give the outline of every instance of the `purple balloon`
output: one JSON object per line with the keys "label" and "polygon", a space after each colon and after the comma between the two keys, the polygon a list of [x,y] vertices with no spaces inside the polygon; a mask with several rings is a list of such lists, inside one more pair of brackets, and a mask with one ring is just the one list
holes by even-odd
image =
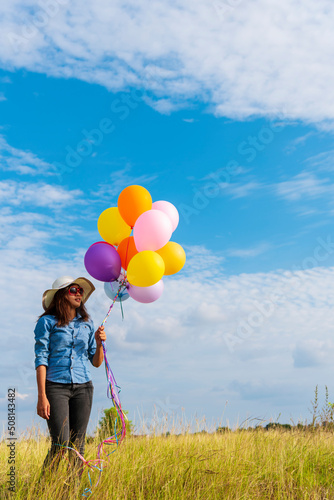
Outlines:
{"label": "purple balloon", "polygon": [[87,272],[94,278],[100,281],[107,282],[115,281],[119,277],[121,270],[121,259],[114,246],[106,242],[96,242],[89,247],[85,255],[84,262]]}
{"label": "purple balloon", "polygon": [[150,303],[155,301],[160,298],[163,292],[164,288],[164,284],[162,280],[161,280],[151,286],[147,287],[141,287],[135,286],[130,284],[128,288],[128,292],[131,297],[135,300],[142,303]]}

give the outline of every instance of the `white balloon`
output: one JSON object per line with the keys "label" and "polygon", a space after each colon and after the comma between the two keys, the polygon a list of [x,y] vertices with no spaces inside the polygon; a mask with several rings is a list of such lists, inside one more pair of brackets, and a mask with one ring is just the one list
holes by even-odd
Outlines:
{"label": "white balloon", "polygon": [[[120,285],[121,284],[117,281],[113,281],[115,282],[105,282],[104,285],[104,290],[107,296],[113,301],[119,289]],[[127,289],[121,291],[116,300],[118,302],[127,300],[129,298],[129,294],[127,290]]]}
{"label": "white balloon", "polygon": [[162,279],[153,285],[146,287],[141,287],[135,286],[130,284],[128,291],[129,295],[135,300],[142,303],[150,303],[155,301],[159,299],[163,292],[164,288],[164,284]]}

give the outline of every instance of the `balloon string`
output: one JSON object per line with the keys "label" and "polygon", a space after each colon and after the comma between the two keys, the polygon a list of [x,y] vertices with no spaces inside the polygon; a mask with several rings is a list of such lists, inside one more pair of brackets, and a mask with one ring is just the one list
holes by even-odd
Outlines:
{"label": "balloon string", "polygon": [[[106,346],[104,341],[102,341],[102,344],[104,355],[106,374],[108,382],[108,389],[107,394],[108,398],[112,399],[113,404],[115,408],[121,423],[121,428],[117,433],[117,417],[115,423],[114,434],[114,438],[110,437],[102,442],[99,446],[98,451],[98,459],[104,450],[104,445],[110,445],[114,444],[119,445],[124,438],[126,433],[125,414],[124,414],[121,406],[121,402],[119,397],[120,389],[116,382],[115,378],[112,371],[107,358],[107,351]],[[107,453],[107,458],[109,455]]]}
{"label": "balloon string", "polygon": [[[130,236],[127,241],[126,253],[125,258],[125,263],[124,263],[127,269],[128,264],[127,260],[128,256],[128,252],[129,248],[130,238],[132,236]],[[126,274],[126,269],[125,272]]]}
{"label": "balloon string", "polygon": [[123,290],[126,289],[126,282],[127,281],[123,280],[120,282],[120,286],[119,289],[116,294],[110,307],[107,314],[101,324],[102,327],[108,318],[115,303],[118,297]]}
{"label": "balloon string", "polygon": [[124,314],[122,302],[122,296],[120,296],[120,305],[122,317],[122,322],[124,319]]}
{"label": "balloon string", "polygon": [[[86,497],[92,494],[92,481],[90,475],[90,471],[95,470],[99,470],[99,475],[95,487],[98,485],[101,478],[102,471],[103,469],[102,464],[104,460],[99,458],[92,460],[87,460],[80,454],[76,448],[55,443],[58,446],[64,449],[68,449],[74,451],[82,462],[83,467],[88,467],[88,476],[90,483],[91,488],[85,488],[84,492],[83,492],[82,496]],[[70,461],[68,466],[71,466]],[[60,454],[57,454],[56,458]],[[50,468],[53,465],[51,464]]]}
{"label": "balloon string", "polygon": [[[110,437],[101,442],[98,448],[98,458],[105,452],[104,447],[106,445],[111,445],[115,444],[118,446],[124,438],[126,433],[125,415],[122,410],[120,398],[119,397],[120,389],[116,382],[116,381],[107,358],[107,350],[105,341],[102,341],[102,345],[104,356],[106,376],[108,382],[107,397],[112,400],[114,406],[121,423],[121,430],[117,431],[117,418],[115,419],[114,432],[114,438]],[[101,325],[102,327],[108,318],[115,303],[118,297],[125,288],[126,290],[126,281],[124,278],[120,283],[119,289],[108,311],[108,312]],[[112,452],[106,455],[107,457],[116,450],[113,450]],[[121,306],[122,308],[122,301]],[[122,313],[123,315],[123,308]]]}

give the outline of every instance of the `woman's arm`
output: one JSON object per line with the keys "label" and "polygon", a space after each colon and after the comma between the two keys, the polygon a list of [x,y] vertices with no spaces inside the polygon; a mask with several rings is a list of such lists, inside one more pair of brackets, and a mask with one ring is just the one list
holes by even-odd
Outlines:
{"label": "woman's arm", "polygon": [[39,365],[36,370],[37,383],[38,389],[38,393],[37,414],[44,419],[49,419],[50,413],[50,405],[46,395],[46,388],[45,390],[46,382],[46,365]]}
{"label": "woman's arm", "polygon": [[102,341],[106,341],[106,335],[104,331],[104,326],[100,326],[95,333],[96,347],[96,351],[93,357],[92,362],[93,366],[98,367],[102,364],[104,357],[102,345]]}
{"label": "woman's arm", "polygon": [[35,363],[38,392],[37,414],[44,419],[49,419],[50,413],[50,406],[46,394],[46,372],[48,364],[50,336],[50,332],[53,326],[49,316],[42,316],[38,321],[35,328]]}
{"label": "woman's arm", "polygon": [[54,325],[54,321],[50,320],[50,316],[42,316],[38,321],[34,330],[35,336],[35,366],[36,370],[39,365],[43,365],[48,366],[49,351],[50,337],[50,333]]}

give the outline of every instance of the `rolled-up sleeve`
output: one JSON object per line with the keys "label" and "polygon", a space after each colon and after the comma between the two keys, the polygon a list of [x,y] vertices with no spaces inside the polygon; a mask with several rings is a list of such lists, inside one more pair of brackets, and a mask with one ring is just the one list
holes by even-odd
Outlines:
{"label": "rolled-up sleeve", "polygon": [[91,363],[92,365],[93,363],[93,358],[96,351],[96,350],[95,329],[92,321],[89,321],[90,330],[88,345],[88,357]]}
{"label": "rolled-up sleeve", "polygon": [[50,333],[52,326],[53,326],[49,319],[45,316],[44,316],[39,319],[37,323],[34,331],[35,335],[35,370],[38,366],[43,365],[48,366],[49,351]]}

